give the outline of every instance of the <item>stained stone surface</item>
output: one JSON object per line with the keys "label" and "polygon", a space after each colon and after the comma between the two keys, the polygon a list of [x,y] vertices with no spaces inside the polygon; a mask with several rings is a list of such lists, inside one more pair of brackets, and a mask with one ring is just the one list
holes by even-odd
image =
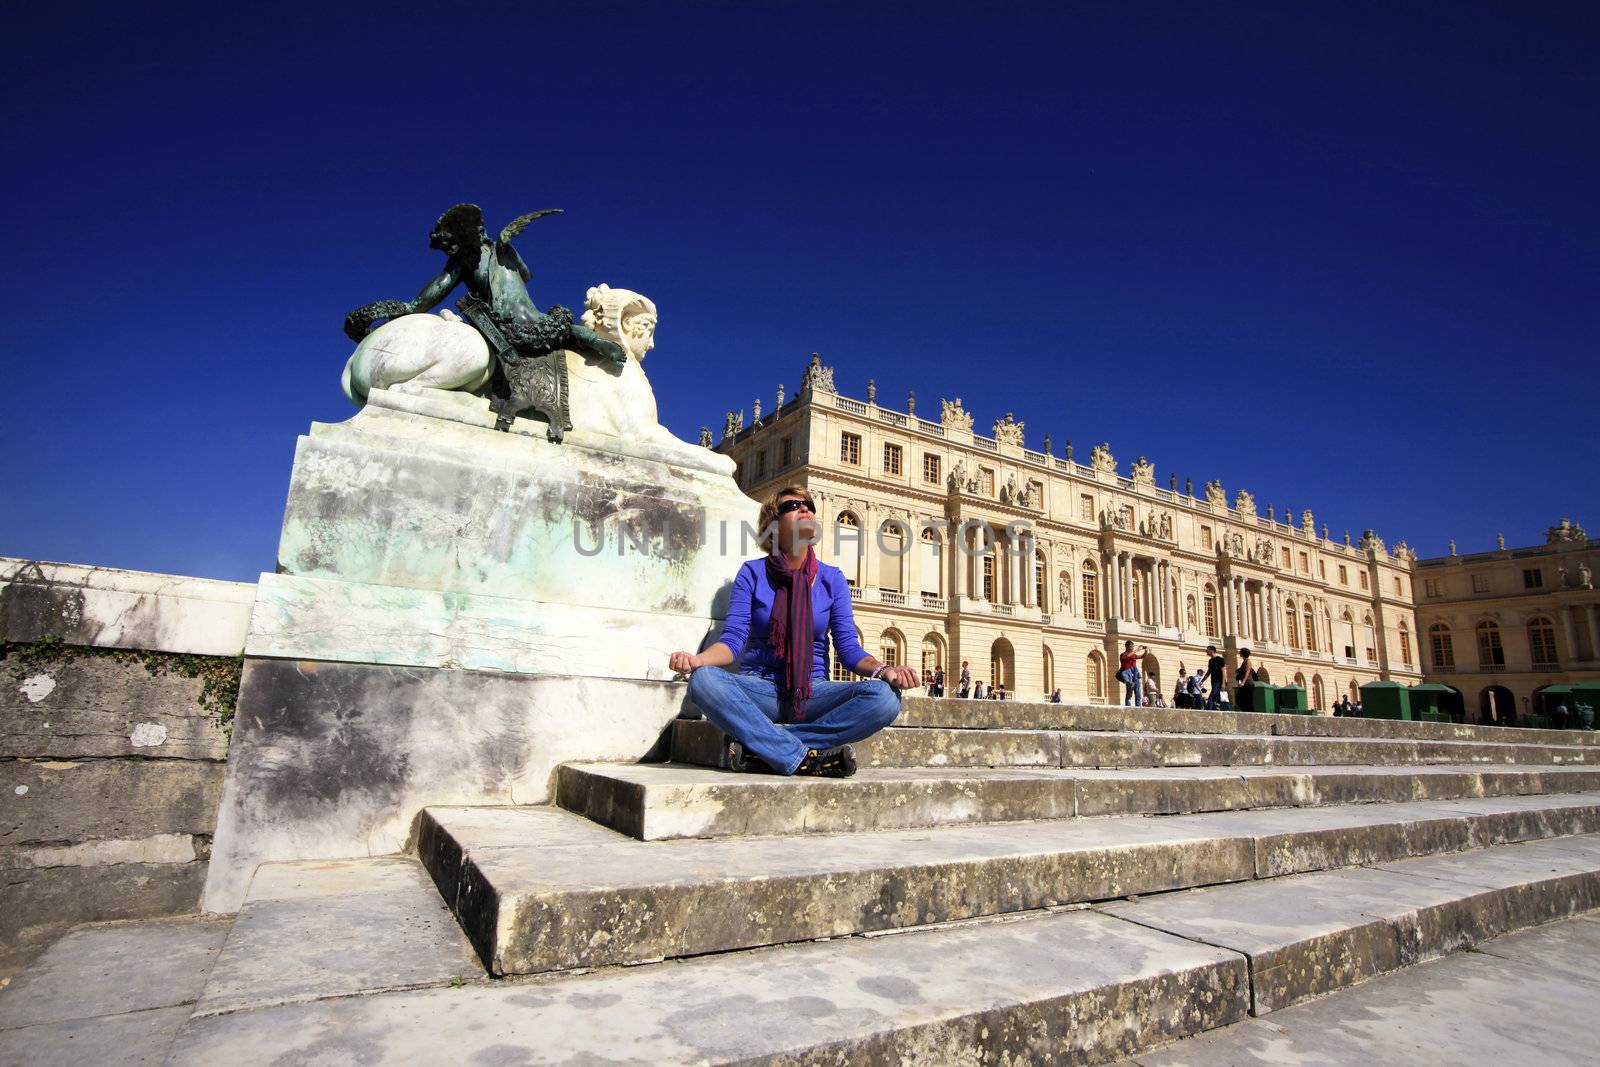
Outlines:
{"label": "stained stone surface", "polygon": [[195,1014],[204,1015],[299,1000],[482,979],[483,972],[461,930],[420,864],[408,856],[346,861],[316,861],[261,865],[206,985]]}
{"label": "stained stone surface", "polygon": [[193,1003],[198,997],[230,926],[227,920],[189,918],[84,926],[59,939],[0,992],[0,1031]]}
{"label": "stained stone surface", "polygon": [[[371,403],[344,424],[315,424],[297,447],[278,555],[278,574],[263,577],[246,650],[252,656],[427,666],[459,666],[537,673],[666,678],[665,653],[698,639],[724,615],[728,588],[740,562],[760,552],[743,534],[756,520],[757,507],[728,475],[608,449],[606,441],[555,443]],[[641,653],[660,659],[650,674],[643,673]]]}
{"label": "stained stone surface", "polygon": [[481,956],[495,973],[524,973],[643,960],[883,929],[1442,853],[1502,842],[1600,830],[1600,795],[1583,795],[1235,812],[1159,818],[1090,819],[817,835],[800,842],[782,837],[641,842],[620,838],[590,846],[541,849],[537,837],[494,833],[481,815],[458,823],[459,809],[431,809],[424,815],[424,860]]}
{"label": "stained stone surface", "polygon": [[1214,768],[1088,769],[1026,768],[867,768],[846,781],[740,773],[688,764],[567,764],[560,769],[557,804],[643,841],[762,834],[821,833],[1128,814],[1178,814],[1249,809],[1459,799],[1600,790],[1600,769],[1509,769],[1493,767]]}
{"label": "stained stone surface", "polygon": [[1352,989],[1180,1042],[1164,1050],[1141,1054],[1124,1067],[1234,1067],[1292,1064],[1308,1067],[1339,1067],[1367,1063],[1401,1063],[1426,1067],[1458,1067],[1467,1063],[1527,1067],[1572,1067],[1595,1062],[1594,1005],[1600,997],[1600,974],[1593,962],[1600,954],[1600,920],[1582,918],[1508,936],[1480,946],[1479,950],[1425,963]]}
{"label": "stained stone surface", "polygon": [[205,911],[237,911],[252,872],[259,863],[314,858],[355,858],[398,853],[408,845],[418,811],[430,804],[535,804],[547,800],[557,764],[572,759],[636,759],[650,749],[663,727],[683,708],[683,683],[252,659],[247,661],[203,902]]}
{"label": "stained stone surface", "polygon": [[1002,923],[799,946],[591,974],[548,983],[511,983],[289,1006],[192,1021],[173,1047],[174,1064],[237,1062],[464,1062],[669,1064],[716,1063],[1104,1062],[1124,1055],[1157,1034],[1172,1038],[1244,1018],[1247,998],[1243,959],[1239,956],[1092,913],[1080,912]]}

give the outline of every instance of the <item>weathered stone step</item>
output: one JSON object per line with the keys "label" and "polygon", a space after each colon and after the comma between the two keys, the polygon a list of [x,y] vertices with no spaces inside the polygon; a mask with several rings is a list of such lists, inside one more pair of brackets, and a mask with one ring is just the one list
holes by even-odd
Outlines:
{"label": "weathered stone step", "polygon": [[[366,1063],[469,1062],[666,1064],[883,1063],[1103,1063],[1246,1020],[1246,1009],[1265,1012],[1503,934],[1600,906],[1600,838],[1573,838],[1171,894],[1101,907],[758,950],[574,975],[532,984],[505,982],[288,1005],[190,1021],[174,1043],[170,1063],[353,1061]],[[1184,1042],[1144,1063],[1239,1062],[1224,1055],[1187,1059]]]}
{"label": "weathered stone step", "polygon": [[1600,908],[1600,839],[1592,835],[1505,846],[1450,855],[1180,892],[1101,906],[1101,911],[1168,933],[1242,953],[1251,962],[1252,1014],[1259,1015],[1513,931]]}
{"label": "weathered stone step", "polygon": [[422,866],[412,857],[389,856],[362,859],[263,864],[255,872],[245,901],[210,972],[195,1010],[198,1016],[294,1001],[353,995],[375,990],[487,980],[482,967]]}
{"label": "weathered stone step", "polygon": [[1112,770],[1043,768],[867,769],[846,780],[743,774],[692,765],[612,764],[569,764],[559,768],[556,795],[558,805],[640,840],[859,831],[1110,815],[1161,814],[1581,792],[1600,789],[1600,768],[1440,766],[1307,768],[1290,770],[1267,767]]}
{"label": "weathered stone step", "polygon": [[[863,767],[980,767],[989,766],[1078,767],[1397,765],[1430,764],[1600,765],[1600,750],[1589,746],[1466,741],[1427,741],[1379,738],[1071,731],[1067,730],[999,730],[968,728],[897,727],[883,731],[855,747]],[[672,725],[671,759],[675,762],[715,766],[723,761],[723,734],[707,720],[677,720]]]}
{"label": "weathered stone step", "polygon": [[369,1064],[468,1063],[669,1065],[714,1064],[1104,1063],[1157,1044],[1247,1019],[1248,981],[1243,957],[1086,910],[886,937],[856,938],[584,974],[535,984],[509,982],[294,1005],[190,1022],[174,1043],[169,1064],[336,1062]]}
{"label": "weathered stone step", "polygon": [[1110,705],[981,700],[905,696],[896,726],[966,729],[1129,731],[1143,733],[1163,733],[1354,737],[1600,746],[1600,731],[1556,730],[1499,727],[1476,724],[1438,723],[1309,715],[1268,714],[1167,708],[1139,708]]}
{"label": "weathered stone step", "polygon": [[[1530,797],[984,825],[870,833],[651,842],[634,841],[557,809],[428,809],[420,816],[419,853],[480,955],[495,974],[530,973],[682,956],[1022,911],[1029,909],[1370,863],[1600,830],[1600,794]],[[554,834],[554,847],[541,846],[541,829]]]}

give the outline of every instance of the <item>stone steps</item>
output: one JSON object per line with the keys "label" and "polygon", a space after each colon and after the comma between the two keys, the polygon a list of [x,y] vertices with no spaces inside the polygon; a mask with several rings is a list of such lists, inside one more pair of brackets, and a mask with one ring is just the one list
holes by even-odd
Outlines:
{"label": "stone steps", "polygon": [[566,764],[558,770],[556,804],[639,840],[844,832],[1130,814],[1181,814],[1234,810],[1600,791],[1600,768],[1441,766],[1415,767],[1313,767],[1290,770],[1268,767],[1113,770],[1039,768],[867,769],[845,780],[737,773],[690,765],[632,764]]}
{"label": "stone steps", "polygon": [[905,696],[896,726],[965,729],[1038,729],[1169,733],[1347,737],[1600,746],[1600,731],[1548,730],[1448,723],[1437,723],[1309,715],[1270,714],[1094,705],[1059,704]]}
{"label": "stone steps", "polygon": [[[179,1034],[167,1062],[470,1062],[666,1064],[889,1063],[1105,1063],[1127,1057],[1522,928],[1600,905],[1600,837],[1573,837],[1556,841],[1495,846],[1481,851],[1161,895],[1084,910],[1068,909],[907,931],[774,947],[527,981],[505,981],[304,1002],[194,1018]],[[1180,1044],[1161,1062],[1184,1062]]]}
{"label": "stone steps", "polygon": [[[1410,765],[1419,764],[1600,765],[1600,749],[1588,745],[1242,734],[958,728],[896,726],[856,745],[857,758],[866,767],[981,767],[985,766],[1078,767]],[[723,762],[723,734],[706,720],[678,720],[673,723],[670,750],[673,762],[715,766]]]}
{"label": "stone steps", "polygon": [[1193,887],[1258,879],[1600,831],[1600,793],[1554,797],[1534,796],[1149,817],[1118,817],[780,837],[644,842],[631,840],[559,809],[429,808],[419,817],[419,855],[482,958],[494,974],[522,974],[646,961],[908,927]]}

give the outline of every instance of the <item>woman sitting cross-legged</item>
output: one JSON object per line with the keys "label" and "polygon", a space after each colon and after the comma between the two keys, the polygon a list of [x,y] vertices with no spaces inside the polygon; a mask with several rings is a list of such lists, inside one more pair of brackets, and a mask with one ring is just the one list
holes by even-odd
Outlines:
{"label": "woman sitting cross-legged", "polygon": [[[785,487],[763,505],[759,522],[768,556],[743,563],[736,577],[721,639],[701,653],[673,652],[669,663],[674,671],[691,671],[688,694],[698,708],[738,745],[746,757],[742,769],[834,777],[850,777],[857,767],[851,745],[890,725],[900,711],[899,690],[918,686],[917,672],[907,667],[885,667],[862,650],[856,636],[850,588],[841,570],[816,559],[817,526],[813,503],[803,488]],[[838,682],[827,679],[829,635],[840,661],[870,681]],[[738,674],[719,669],[738,662]]]}

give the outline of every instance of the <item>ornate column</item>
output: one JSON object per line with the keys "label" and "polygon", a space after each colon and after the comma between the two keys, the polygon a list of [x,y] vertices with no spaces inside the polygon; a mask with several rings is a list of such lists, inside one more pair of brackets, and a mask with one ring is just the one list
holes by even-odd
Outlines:
{"label": "ornate column", "polygon": [[1592,603],[1586,606],[1586,611],[1589,628],[1589,661],[1600,659],[1600,606]]}
{"label": "ornate column", "polygon": [[1231,581],[1219,573],[1216,578],[1217,597],[1216,599],[1219,616],[1220,637],[1226,638],[1231,632],[1231,620],[1229,608]]}
{"label": "ornate column", "polygon": [[1253,631],[1249,599],[1248,581],[1241,576],[1237,580],[1237,593],[1239,601],[1240,636],[1248,640],[1253,639]]}
{"label": "ornate column", "polygon": [[1268,639],[1274,642],[1280,642],[1281,638],[1279,633],[1280,625],[1278,605],[1278,591],[1275,583],[1268,583],[1268,595],[1266,605]]}
{"label": "ornate column", "polygon": [[902,559],[906,584],[903,591],[909,604],[921,605],[923,555],[920,520],[907,520],[906,540],[904,544],[905,554]]}
{"label": "ornate column", "polygon": [[1576,607],[1572,605],[1566,605],[1561,612],[1563,620],[1567,646],[1567,655],[1564,659],[1569,661],[1578,659],[1578,652],[1575,628],[1575,613]]}
{"label": "ornate column", "polygon": [[1122,618],[1131,620],[1136,614],[1133,603],[1133,569],[1134,561],[1132,553],[1123,553],[1123,561],[1121,570],[1123,586],[1122,591],[1123,614]]}
{"label": "ornate column", "polygon": [[1158,592],[1157,626],[1167,626],[1169,594],[1167,580],[1168,570],[1166,561],[1162,560],[1156,562],[1156,584]]}

